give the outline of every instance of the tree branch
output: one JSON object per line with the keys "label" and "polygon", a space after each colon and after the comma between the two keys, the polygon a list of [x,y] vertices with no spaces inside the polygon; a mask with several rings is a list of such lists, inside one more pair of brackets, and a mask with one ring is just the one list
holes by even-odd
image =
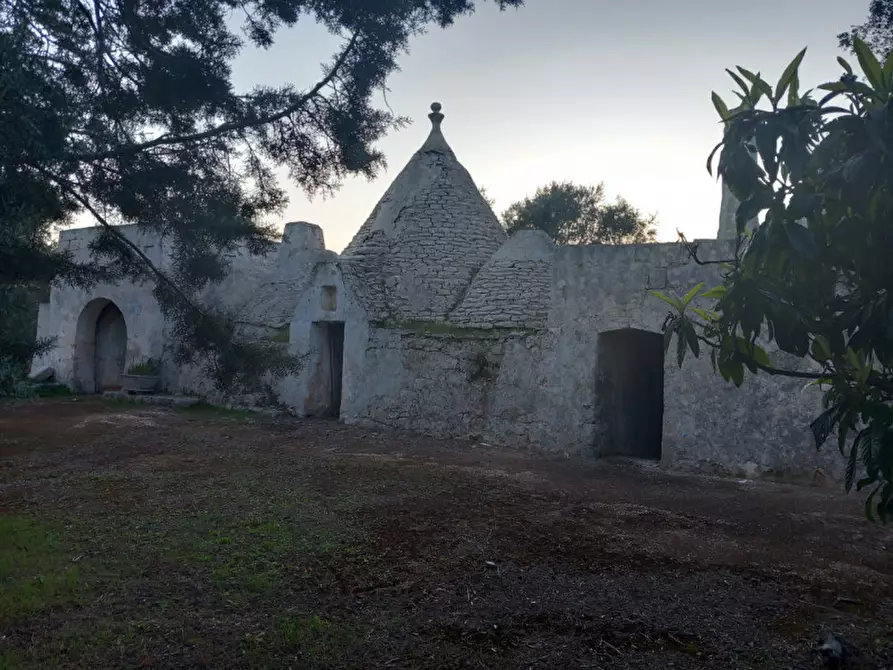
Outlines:
{"label": "tree branch", "polygon": [[45,170],[41,169],[42,173],[56,183],[67,193],[82,205],[104,229],[108,231],[115,237],[136,256],[140,259],[148,271],[160,281],[172,289],[195,310],[201,313],[201,311],[185,293],[153,263],[151,259],[134,243],[129,239],[95,209],[90,201],[80,193],[66,180]]}
{"label": "tree branch", "polygon": [[715,264],[719,265],[724,264],[733,264],[737,262],[737,258],[733,259],[707,260],[702,260],[698,258],[698,242],[689,242],[685,237],[683,233],[677,229],[677,233],[679,241],[686,250],[691,258],[697,265],[704,266]]}
{"label": "tree branch", "polygon": [[163,135],[152,140],[140,143],[135,143],[109,150],[90,154],[78,154],[66,156],[65,160],[81,162],[88,162],[136,154],[153,147],[193,142],[218,136],[226,133],[264,125],[279,120],[292,114],[297,111],[313,98],[334,79],[358,40],[358,34],[354,34],[333,65],[329,73],[294,103],[276,113],[257,118],[224,123],[204,131],[185,135],[173,136]]}
{"label": "tree branch", "polygon": [[[816,373],[784,369],[764,365],[756,361],[754,357],[736,346],[735,351],[748,357],[748,361],[752,363],[760,370],[770,375],[815,380],[822,379],[828,376],[826,373]],[[717,350],[721,348],[720,342],[713,342],[703,335],[695,333],[696,338],[711,348]],[[690,320],[690,323],[705,328],[704,324]]]}

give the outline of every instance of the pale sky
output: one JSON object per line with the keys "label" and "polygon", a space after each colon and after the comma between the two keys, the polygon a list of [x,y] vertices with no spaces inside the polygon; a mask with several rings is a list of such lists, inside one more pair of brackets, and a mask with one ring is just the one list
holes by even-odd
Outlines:
{"label": "pale sky", "polygon": [[[721,189],[705,170],[706,157],[722,134],[710,98],[712,89],[731,102],[733,84],[723,68],[739,65],[760,73],[772,84],[800,48],[810,47],[801,71],[802,90],[838,77],[836,34],[867,18],[869,0],[580,0],[526,0],[525,7],[500,13],[493,2],[480,2],[478,11],[445,30],[435,28],[415,39],[389,84],[388,102],[395,113],[413,118],[413,124],[386,137],[379,145],[388,159],[389,169],[371,183],[362,178],[348,180],[334,198],[308,200],[297,187],[290,188],[291,202],[282,222],[302,220],[321,225],[329,250],[342,251],[394,177],[427,137],[430,126],[426,117],[432,100],[443,103],[443,132],[461,162],[496,201],[496,213],[551,180],[570,180],[588,185],[604,181],[609,199],[620,193],[643,212],[658,214],[660,241],[675,241],[677,227],[691,239],[716,237]],[[313,84],[338,43],[323,29],[308,21],[278,35],[270,51],[246,50],[233,67],[237,89],[288,82],[304,87]]]}
{"label": "pale sky", "polygon": [[[620,193],[643,211],[659,215],[659,240],[675,240],[677,227],[690,238],[715,238],[721,190],[705,169],[706,156],[722,135],[709,97],[712,89],[731,101],[732,81],[723,69],[739,65],[761,73],[773,84],[792,57],[804,46],[810,47],[801,71],[802,90],[838,77],[836,34],[867,18],[869,0],[626,0],[528,0],[523,8],[500,13],[493,2],[481,2],[478,11],[445,30],[435,28],[415,39],[389,84],[388,101],[395,113],[413,118],[413,124],[388,136],[379,145],[388,159],[388,170],[371,183],[362,178],[349,180],[333,198],[309,200],[294,188],[285,221],[306,220],[322,226],[328,249],[342,250],[395,176],[428,135],[430,102],[443,103],[444,133],[459,159],[496,202],[496,213],[553,179],[590,184],[604,181],[609,197]],[[268,51],[245,51],[234,68],[236,87],[292,81],[302,87],[310,84],[336,45],[324,30],[308,22],[278,35],[276,45]]]}

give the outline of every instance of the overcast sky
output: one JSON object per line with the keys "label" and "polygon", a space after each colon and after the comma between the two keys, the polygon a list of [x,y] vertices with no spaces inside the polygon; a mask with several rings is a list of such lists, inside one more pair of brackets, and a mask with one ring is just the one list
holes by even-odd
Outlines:
{"label": "overcast sky", "polygon": [[[477,12],[444,31],[435,28],[415,40],[389,85],[388,101],[395,113],[411,117],[415,123],[387,137],[380,145],[389,162],[389,169],[373,182],[349,180],[333,198],[310,201],[295,187],[284,221],[305,220],[322,226],[328,248],[340,251],[363,222],[392,179],[426,138],[430,125],[426,117],[432,100],[443,103],[444,133],[460,161],[496,201],[497,212],[553,179],[591,184],[604,181],[609,197],[621,194],[642,210],[659,215],[659,240],[673,241],[679,228],[691,239],[716,237],[720,189],[705,169],[706,156],[722,135],[709,97],[712,89],[731,101],[732,82],[723,68],[739,65],[761,73],[773,84],[792,57],[803,47],[810,47],[800,74],[803,90],[838,77],[836,34],[867,17],[869,0],[526,0],[525,8],[499,13],[492,2],[482,2]],[[234,77],[237,88],[290,81],[304,87],[319,77],[319,66],[338,46],[324,30],[308,22],[278,35],[276,45],[268,51],[246,51],[235,64]]]}

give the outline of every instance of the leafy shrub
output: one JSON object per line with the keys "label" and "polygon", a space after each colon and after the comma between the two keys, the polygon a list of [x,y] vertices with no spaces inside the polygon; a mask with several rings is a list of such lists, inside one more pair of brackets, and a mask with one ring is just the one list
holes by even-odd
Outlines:
{"label": "leafy shrub", "polygon": [[[890,261],[893,233],[893,56],[882,64],[858,37],[853,44],[862,72],[861,78],[844,58],[837,59],[844,71],[840,79],[817,87],[824,95],[799,92],[799,69],[805,50],[796,56],[774,87],[749,70],[729,71],[741,90],[735,92],[742,103],[731,110],[715,92],[713,98],[726,130],[717,170],[741,204],[736,212],[737,242],[733,258],[723,259],[723,284],[704,291],[699,285],[681,299],[660,294],[673,308],[664,325],[666,346],[676,334],[679,365],[689,350],[696,356],[706,350],[723,378],[741,386],[747,372],[801,378],[824,390],[824,410],[811,425],[817,449],[836,431],[838,448],[847,461],[845,487],[872,490],[865,504],[866,515],[886,521],[893,517],[893,265]],[[782,368],[757,342],[773,341],[782,352],[813,362],[816,370]],[[697,254],[696,244],[687,245],[698,263]],[[752,231],[747,224],[756,218],[759,223]]]}

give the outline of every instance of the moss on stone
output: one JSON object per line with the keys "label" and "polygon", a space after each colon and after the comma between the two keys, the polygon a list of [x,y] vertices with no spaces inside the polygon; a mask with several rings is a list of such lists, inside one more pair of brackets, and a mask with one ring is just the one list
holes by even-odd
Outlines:
{"label": "moss on stone", "polygon": [[274,333],[265,338],[272,342],[282,343],[286,343],[290,341],[290,326],[286,325],[275,329]]}
{"label": "moss on stone", "polygon": [[399,330],[405,330],[424,335],[437,335],[450,336],[458,338],[487,338],[500,337],[512,334],[525,334],[535,332],[531,329],[522,327],[514,328],[501,327],[483,328],[466,327],[439,321],[410,321],[388,320],[386,321],[372,321],[371,325],[377,328]]}

